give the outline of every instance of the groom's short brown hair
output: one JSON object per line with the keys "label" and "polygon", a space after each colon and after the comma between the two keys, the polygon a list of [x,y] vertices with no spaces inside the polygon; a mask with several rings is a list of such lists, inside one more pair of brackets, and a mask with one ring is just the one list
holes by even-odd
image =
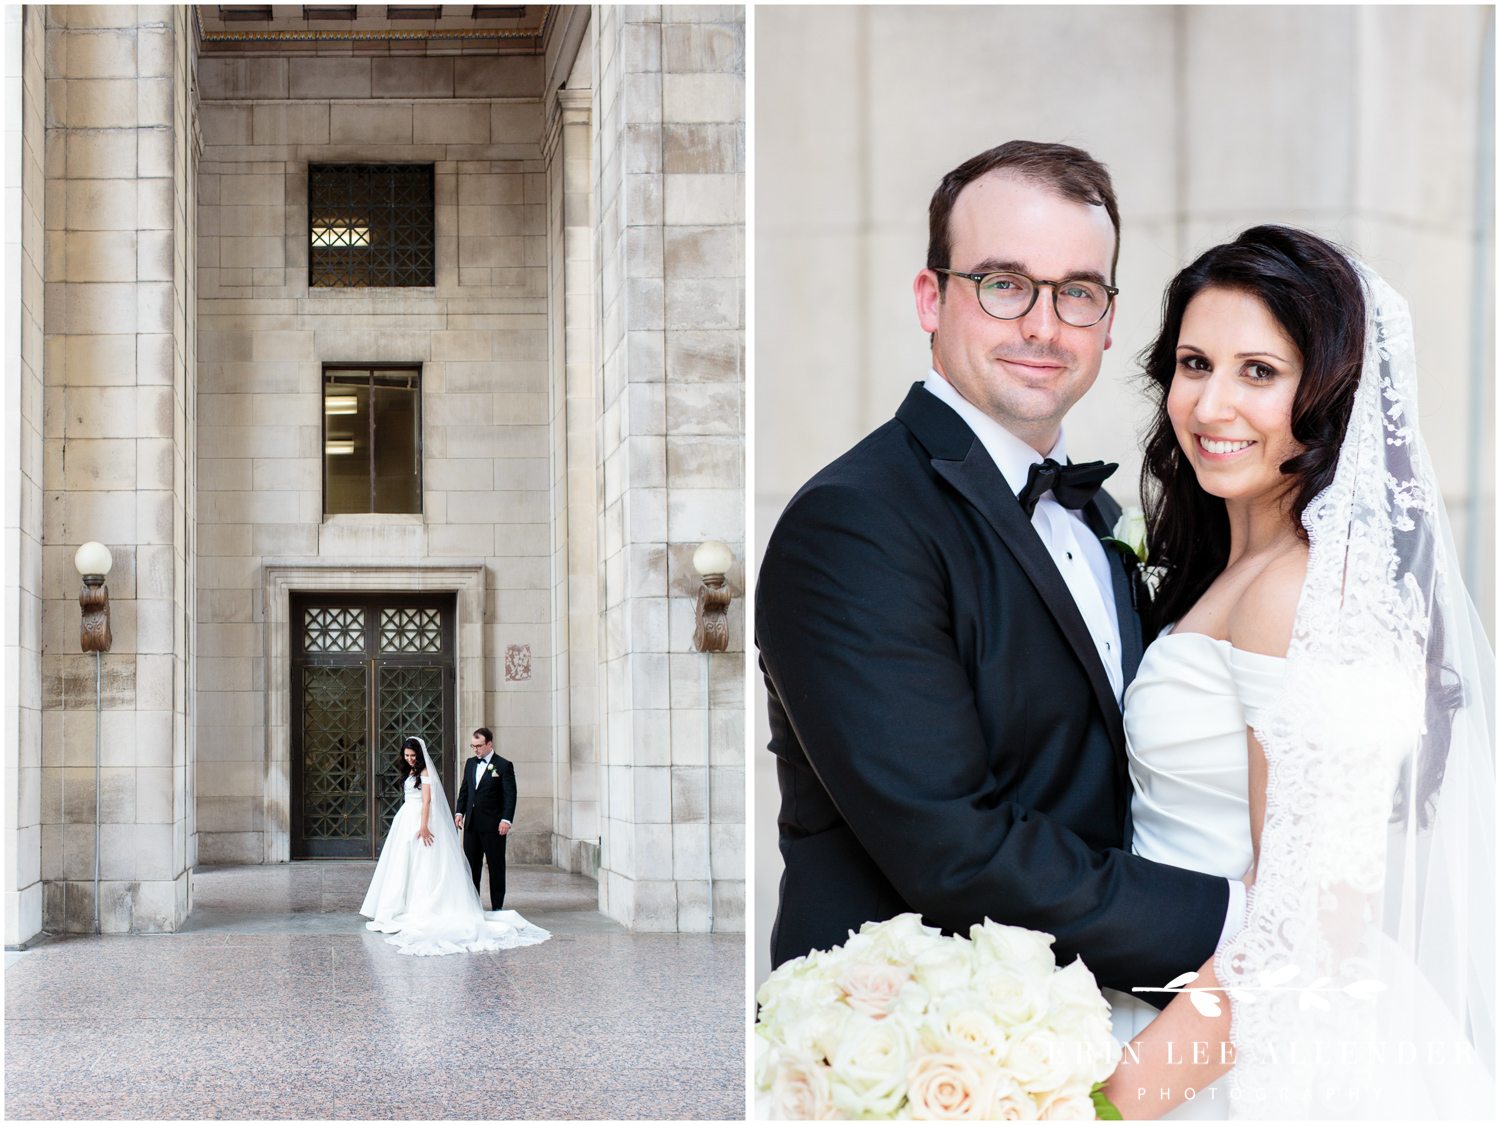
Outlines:
{"label": "groom's short brown hair", "polygon": [[[931,270],[951,267],[950,217],[959,193],[970,183],[993,171],[1005,171],[1043,186],[1072,201],[1105,208],[1115,231],[1115,246],[1111,266],[1112,283],[1119,257],[1120,219],[1108,169],[1083,150],[1063,144],[1014,140],[976,155],[945,175],[929,204],[929,243],[926,266]],[[947,274],[937,274],[940,292],[944,291]]]}
{"label": "groom's short brown hair", "polygon": [[491,730],[486,727],[481,727],[474,730],[473,734],[481,738],[486,743],[493,743],[493,736]]}

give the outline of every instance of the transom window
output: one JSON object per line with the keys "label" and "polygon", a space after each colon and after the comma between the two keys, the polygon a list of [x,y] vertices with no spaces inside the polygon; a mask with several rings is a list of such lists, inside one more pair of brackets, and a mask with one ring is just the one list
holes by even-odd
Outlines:
{"label": "transom window", "polygon": [[435,285],[434,168],[429,164],[366,165],[358,164],[309,164],[309,287],[418,287]]}
{"label": "transom window", "polygon": [[409,366],[349,367],[324,368],[324,514],[381,513],[421,513],[421,444],[420,369]]}

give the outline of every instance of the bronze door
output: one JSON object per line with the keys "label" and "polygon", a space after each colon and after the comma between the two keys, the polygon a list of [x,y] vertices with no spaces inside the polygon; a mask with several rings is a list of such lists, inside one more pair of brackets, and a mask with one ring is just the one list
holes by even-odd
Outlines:
{"label": "bronze door", "polygon": [[454,708],[455,627],[453,595],[293,595],[292,600],[292,858],[375,858],[403,796],[398,780],[399,747],[406,735],[424,738],[452,802],[457,756]]}

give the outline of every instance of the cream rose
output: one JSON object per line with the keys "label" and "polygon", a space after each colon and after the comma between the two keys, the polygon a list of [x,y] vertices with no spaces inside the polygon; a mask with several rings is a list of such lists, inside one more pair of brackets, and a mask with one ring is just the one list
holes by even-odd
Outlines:
{"label": "cream rose", "polygon": [[836,981],[850,1007],[859,1012],[877,1018],[886,1016],[912,974],[908,968],[883,962],[856,962],[845,966]]}
{"label": "cream rose", "polygon": [[1089,1088],[1074,1087],[1064,1089],[1043,1102],[1039,1116],[1040,1120],[1096,1120],[1096,1111]]}
{"label": "cream rose", "polygon": [[864,1115],[888,1117],[895,1111],[905,1093],[907,1071],[915,1052],[913,1031],[900,1019],[875,1019],[854,1012],[850,1017],[840,1041],[831,1059],[830,1078],[834,1103],[844,1113],[852,1117]]}
{"label": "cream rose", "polygon": [[819,1061],[806,1054],[783,1049],[777,1052],[772,1068],[769,1096],[763,1104],[764,1113],[773,1120],[831,1120],[838,1116],[832,1097],[828,1071]]}
{"label": "cream rose", "polygon": [[1108,1018],[1074,1005],[1053,1011],[1040,1026],[1055,1035],[1062,1046],[1076,1081],[1091,1083],[1104,1080],[1112,1073],[1120,1060],[1121,1046],[1113,1036]]}
{"label": "cream rose", "polygon": [[1002,963],[993,963],[975,972],[972,982],[972,989],[981,996],[1002,1027],[1013,1033],[1016,1028],[1030,1025],[1048,1011],[1048,979],[1035,972],[1034,967],[1017,969]]}
{"label": "cream rose", "polygon": [[908,1109],[912,1120],[985,1120],[989,1110],[988,1092],[998,1074],[992,1060],[966,1051],[946,1050],[920,1056],[911,1068],[907,1087]]}
{"label": "cream rose", "polygon": [[971,927],[970,937],[974,945],[974,958],[976,967],[998,962],[1018,970],[1028,967],[1050,974],[1056,965],[1051,946],[1054,940],[1051,935],[1019,927],[1002,925],[987,919],[982,923]]}
{"label": "cream rose", "polygon": [[1036,1101],[1011,1078],[1003,1073],[998,1073],[988,1092],[986,1116],[988,1120],[1035,1120],[1039,1114]]}

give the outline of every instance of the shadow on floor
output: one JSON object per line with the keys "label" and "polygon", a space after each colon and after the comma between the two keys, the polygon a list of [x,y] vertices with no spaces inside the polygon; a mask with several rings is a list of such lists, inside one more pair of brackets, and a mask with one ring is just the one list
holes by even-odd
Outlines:
{"label": "shadow on floor", "polygon": [[[333,860],[303,860],[280,864],[219,866],[201,865],[192,871],[193,911],[180,932],[236,934],[323,934],[364,932],[365,919],[357,913],[375,869],[375,861]],[[508,865],[505,908],[517,910],[530,922],[556,934],[614,934],[628,931],[598,911],[596,881],[549,866]],[[487,879],[481,890],[482,903],[489,909]]]}

